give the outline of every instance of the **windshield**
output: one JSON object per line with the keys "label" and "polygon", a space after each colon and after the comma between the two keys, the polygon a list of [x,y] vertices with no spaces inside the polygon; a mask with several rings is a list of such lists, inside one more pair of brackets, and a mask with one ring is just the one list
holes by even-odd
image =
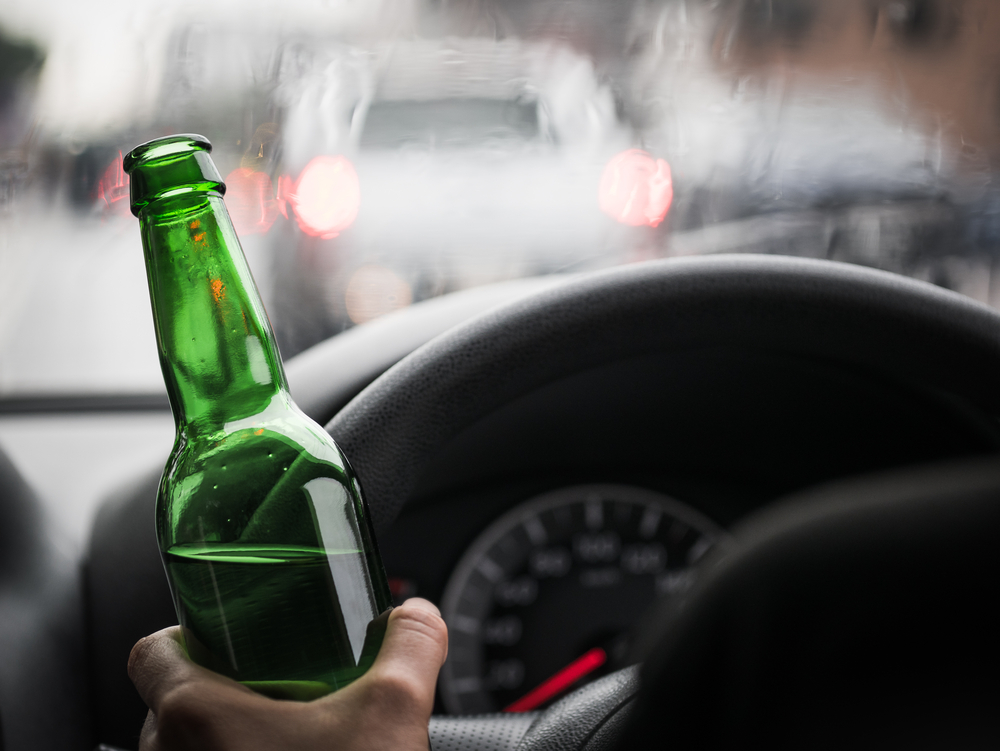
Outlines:
{"label": "windshield", "polygon": [[445,293],[514,278],[587,270],[660,257],[735,252],[776,253],[837,260],[894,271],[950,288],[987,304],[1000,305],[1000,276],[993,277],[1000,234],[1000,195],[994,181],[1000,111],[1000,10],[992,0],[582,0],[513,0],[241,3],[138,3],[112,0],[68,6],[54,0],[15,0],[0,5],[0,400],[54,396],[162,394],[137,221],[130,215],[121,155],[144,140],[181,131],[205,134],[228,187],[226,200],[286,359],[343,330]]}
{"label": "windshield", "polygon": [[431,150],[435,148],[476,148],[488,144],[509,141],[531,142],[540,136],[537,103],[526,103],[501,99],[471,98],[467,99],[444,99],[425,101],[383,101],[371,103],[365,115],[365,122],[359,145],[361,150],[372,149],[395,149],[409,146]]}

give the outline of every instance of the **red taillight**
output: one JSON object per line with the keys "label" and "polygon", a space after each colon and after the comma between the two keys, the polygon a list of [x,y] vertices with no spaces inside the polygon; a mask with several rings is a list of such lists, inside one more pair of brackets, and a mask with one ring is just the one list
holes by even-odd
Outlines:
{"label": "red taillight", "polygon": [[124,172],[122,164],[122,152],[118,151],[118,157],[107,166],[97,186],[97,200],[104,203],[104,210],[111,210],[117,213],[130,214],[129,196],[130,184],[128,175]]}
{"label": "red taillight", "polygon": [[658,226],[666,216],[673,199],[671,171],[668,163],[662,159],[655,159],[646,152],[638,149],[631,149],[615,155],[606,165],[602,175],[599,190],[599,203],[601,210],[621,223],[633,226]]}
{"label": "red taillight", "polygon": [[360,188],[357,175],[351,162],[343,156],[318,156],[308,163],[294,184],[290,178],[282,177],[279,181],[278,199],[290,204],[300,227],[306,234],[323,238],[332,238],[350,226],[357,216],[360,206]]}
{"label": "red taillight", "polygon": [[245,168],[236,168],[225,179],[226,186],[225,201],[238,236],[266,233],[274,223],[279,209],[277,202],[273,197],[272,181],[268,175]]}

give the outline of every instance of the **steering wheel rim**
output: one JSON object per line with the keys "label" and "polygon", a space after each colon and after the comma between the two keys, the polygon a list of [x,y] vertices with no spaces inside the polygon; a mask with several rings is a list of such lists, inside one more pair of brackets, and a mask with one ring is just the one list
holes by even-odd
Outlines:
{"label": "steering wheel rim", "polygon": [[[389,527],[416,487],[423,469],[448,442],[495,409],[561,378],[615,361],[649,354],[714,347],[739,346],[835,361],[938,389],[992,416],[1000,415],[1000,397],[993,386],[1000,377],[1000,315],[985,306],[951,292],[889,273],[831,262],[781,257],[740,255],[658,261],[584,275],[487,312],[435,338],[384,372],[326,425],[345,452],[360,477],[378,532]],[[624,688],[601,682],[582,688],[543,712],[518,742],[518,748],[551,751],[615,746],[637,685],[634,681]],[[469,718],[466,737],[479,737],[485,718]]]}
{"label": "steering wheel rim", "polygon": [[713,346],[741,346],[834,360],[876,371],[899,374],[962,399],[993,415],[1000,414],[1000,395],[994,387],[1000,377],[1000,313],[953,292],[884,272],[827,261],[769,256],[736,255],[656,261],[587,274],[487,312],[435,338],[386,371],[339,412],[327,425],[360,477],[377,532],[387,529],[408,499],[429,459],[452,438],[493,410],[548,383],[584,369],[656,351],[680,351]]}

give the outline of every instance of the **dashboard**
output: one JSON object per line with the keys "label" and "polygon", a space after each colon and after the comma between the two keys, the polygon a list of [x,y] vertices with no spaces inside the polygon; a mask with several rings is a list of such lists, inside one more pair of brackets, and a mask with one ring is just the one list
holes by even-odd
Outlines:
{"label": "dashboard", "polygon": [[[542,710],[567,692],[637,659],[636,636],[654,602],[680,595],[697,578],[697,562],[728,543],[729,533],[742,519],[788,493],[841,478],[930,461],[995,452],[1000,446],[1000,429],[988,411],[944,388],[831,356],[796,354],[734,342],[660,351],[654,349],[577,369],[503,401],[436,448],[422,467],[397,518],[379,530],[379,545],[396,597],[423,596],[441,605],[451,634],[451,652],[439,680],[436,714]],[[153,500],[162,465],[119,467],[121,488],[104,501],[88,529],[84,574],[89,670],[65,682],[65,692],[93,696],[93,731],[103,742],[129,748],[146,712],[122,668],[136,639],[176,621],[152,532]],[[488,289],[476,304],[467,296],[422,306],[332,340],[288,364],[293,393],[307,412],[322,422],[410,350],[458,322],[504,301]],[[48,711],[29,686],[23,693],[32,713]],[[365,487],[377,486],[363,464],[356,464]],[[514,301],[528,290],[510,288],[500,296]],[[47,673],[35,670],[41,686]]]}
{"label": "dashboard", "polygon": [[736,349],[697,350],[667,358],[651,355],[594,368],[550,384],[498,409],[463,432],[434,457],[421,476],[415,496],[379,541],[397,594],[424,596],[440,604],[450,630],[451,650],[439,681],[438,713],[463,714],[541,709],[571,689],[635,661],[634,640],[654,602],[680,594],[696,577],[696,561],[727,540],[727,531],[744,517],[789,492],[843,477],[923,461],[988,451],[1000,445],[994,424],[947,396],[837,363]]}

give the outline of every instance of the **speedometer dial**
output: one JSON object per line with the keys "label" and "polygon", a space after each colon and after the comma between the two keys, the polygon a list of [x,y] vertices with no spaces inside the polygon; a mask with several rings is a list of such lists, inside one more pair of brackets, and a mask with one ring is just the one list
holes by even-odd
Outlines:
{"label": "speedometer dial", "polygon": [[501,711],[525,711],[545,705],[567,690],[622,664],[628,630],[656,598],[678,593],[691,585],[694,563],[725,535],[716,525],[693,509],[654,491],[620,485],[584,485],[552,492],[523,503],[490,525],[473,543],[459,563],[446,588],[441,609],[449,628],[449,655],[441,675],[441,693],[446,709],[454,715]]}

